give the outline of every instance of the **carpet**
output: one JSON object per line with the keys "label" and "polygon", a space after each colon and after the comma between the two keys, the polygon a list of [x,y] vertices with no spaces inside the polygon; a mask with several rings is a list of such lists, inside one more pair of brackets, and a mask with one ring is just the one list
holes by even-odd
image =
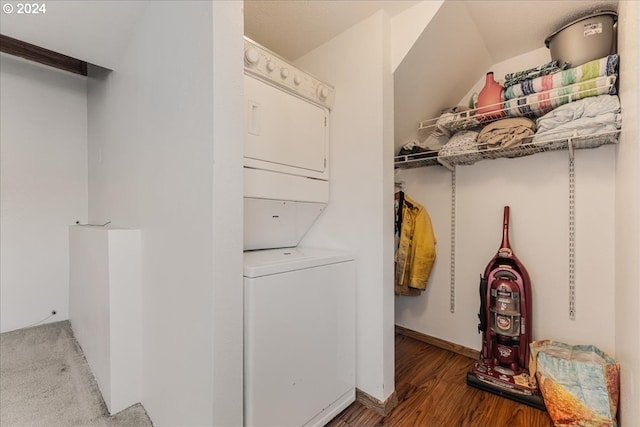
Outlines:
{"label": "carpet", "polygon": [[151,427],[152,423],[141,404],[137,404],[110,417],[99,389],[79,345],[74,336],[68,320],[0,334],[0,427]]}

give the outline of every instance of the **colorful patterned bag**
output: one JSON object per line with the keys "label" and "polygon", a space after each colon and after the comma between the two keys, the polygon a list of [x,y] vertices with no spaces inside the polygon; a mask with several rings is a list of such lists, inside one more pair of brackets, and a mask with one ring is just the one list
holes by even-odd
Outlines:
{"label": "colorful patterned bag", "polygon": [[590,345],[579,345],[573,346],[549,340],[543,340],[530,343],[530,369],[531,375],[535,374],[549,414],[555,426],[582,426],[587,427],[606,426],[617,427],[616,416],[619,399],[620,365],[612,358],[594,346]]}

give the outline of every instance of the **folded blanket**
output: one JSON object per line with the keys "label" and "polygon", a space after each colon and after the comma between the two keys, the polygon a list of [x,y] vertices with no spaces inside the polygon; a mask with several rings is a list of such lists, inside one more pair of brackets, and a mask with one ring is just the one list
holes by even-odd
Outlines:
{"label": "folded blanket", "polygon": [[525,118],[508,118],[491,123],[483,128],[477,139],[477,144],[479,149],[496,148],[503,148],[514,147],[520,145],[524,139],[531,137],[535,131],[535,124],[532,120]]}
{"label": "folded blanket", "polygon": [[477,150],[476,142],[478,136],[478,132],[466,130],[455,133],[445,145],[440,149],[439,156],[448,156],[460,154],[475,151]]}
{"label": "folded blanket", "polygon": [[611,95],[615,94],[615,86],[616,76],[604,76],[557,88],[547,91],[533,94],[515,99],[511,99],[504,102],[504,108],[508,117],[528,117],[532,118],[539,117],[560,106],[569,102],[588,97],[607,94]]}
{"label": "folded blanket", "polygon": [[446,134],[437,129],[436,129],[424,140],[424,144],[429,150],[436,151],[440,149],[448,142],[449,138]]}
{"label": "folded blanket", "polygon": [[568,68],[570,64],[559,65],[558,61],[554,60],[540,66],[525,70],[512,73],[507,73],[505,76],[505,82],[503,86],[506,88],[513,86],[527,80],[529,80],[546,75],[552,74]]}
{"label": "folded blanket", "polygon": [[450,138],[437,129],[435,129],[424,140],[420,141],[416,139],[413,139],[404,144],[401,148],[398,153],[399,156],[411,155],[420,153],[431,152],[436,152],[449,141]]}
{"label": "folded blanket", "polygon": [[480,125],[480,121],[472,116],[465,112],[456,112],[458,113],[445,112],[436,120],[436,129],[445,135],[449,136],[456,131],[451,128],[464,129],[478,126]]}
{"label": "folded blanket", "polygon": [[547,114],[537,120],[537,131],[533,138],[533,142],[540,142],[557,139],[564,139],[574,136],[583,136],[606,132],[615,132],[621,128],[621,110],[618,95],[603,95],[584,99],[561,106]]}
{"label": "folded blanket", "polygon": [[513,99],[539,92],[571,85],[600,77],[617,75],[617,71],[619,58],[617,54],[613,54],[606,57],[588,62],[580,66],[555,73],[523,81],[519,84],[508,87],[503,92],[503,100]]}

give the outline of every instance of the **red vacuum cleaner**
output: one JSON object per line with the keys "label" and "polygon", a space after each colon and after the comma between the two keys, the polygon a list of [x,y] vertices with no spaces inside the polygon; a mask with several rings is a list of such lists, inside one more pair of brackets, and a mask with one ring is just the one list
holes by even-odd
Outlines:
{"label": "red vacuum cleaner", "polygon": [[488,264],[480,281],[480,306],[478,331],[482,334],[482,348],[480,360],[476,361],[467,375],[467,384],[472,386],[542,410],[546,409],[535,379],[530,377],[528,368],[530,351],[529,347],[532,337],[531,329],[532,325],[531,292],[530,278],[524,266],[512,251],[508,238],[509,218],[509,206],[504,206],[504,213],[502,242],[497,253]]}

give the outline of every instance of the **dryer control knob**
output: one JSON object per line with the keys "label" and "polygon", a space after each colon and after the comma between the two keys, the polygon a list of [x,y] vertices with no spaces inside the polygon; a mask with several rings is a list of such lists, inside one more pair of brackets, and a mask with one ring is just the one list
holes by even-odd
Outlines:
{"label": "dryer control knob", "polygon": [[280,72],[281,77],[284,79],[286,79],[289,75],[289,70],[286,68],[282,68]]}
{"label": "dryer control knob", "polygon": [[245,50],[245,64],[252,66],[256,65],[259,61],[260,57],[258,50],[252,47],[250,47]]}
{"label": "dryer control knob", "polygon": [[329,91],[327,87],[322,85],[319,85],[317,89],[317,95],[320,100],[326,100],[329,95]]}
{"label": "dryer control knob", "polygon": [[268,61],[266,65],[267,70],[270,72],[271,72],[275,69],[275,65],[272,61]]}
{"label": "dryer control knob", "polygon": [[295,75],[294,78],[294,84],[296,85],[300,85],[301,81],[301,78],[297,75]]}

